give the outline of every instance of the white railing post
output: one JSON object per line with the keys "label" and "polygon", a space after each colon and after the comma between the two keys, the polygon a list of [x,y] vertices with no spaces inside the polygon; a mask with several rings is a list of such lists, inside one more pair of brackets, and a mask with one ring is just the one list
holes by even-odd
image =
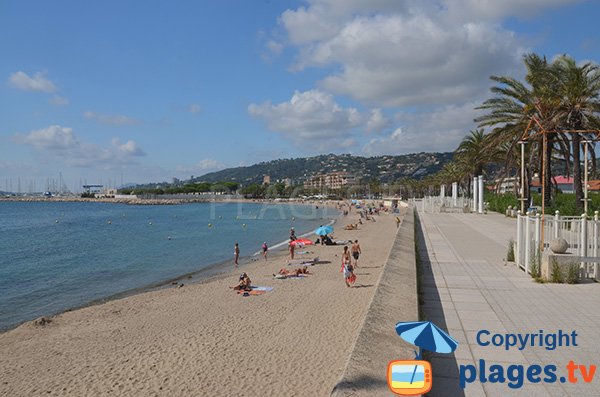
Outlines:
{"label": "white railing post", "polygon": [[555,211],[554,222],[554,236],[553,234],[554,239],[558,239],[559,238],[560,220],[560,211],[558,210]]}
{"label": "white railing post", "polygon": [[531,247],[530,240],[531,242],[530,233],[530,216],[529,212],[528,212],[525,217],[525,259],[524,268],[526,273],[528,274],[529,272],[529,266],[531,254]]}
{"label": "white railing post", "polygon": [[[597,258],[598,256],[598,229],[599,211],[595,211],[594,214],[593,229],[593,233],[592,252],[594,257]],[[598,262],[594,262],[594,278],[598,280],[599,273],[598,275],[599,266]]]}
{"label": "white railing post", "polygon": [[484,193],[484,189],[483,176],[479,174],[478,179],[478,186],[479,190],[478,197],[478,213],[482,214],[484,211],[483,205]]}
{"label": "white railing post", "polygon": [[473,212],[477,212],[478,192],[478,179],[479,178],[475,177],[473,179],[473,204],[472,208]]}
{"label": "white railing post", "polygon": [[521,254],[522,252],[522,216],[520,210],[517,213],[517,231],[516,250],[515,261],[517,266],[520,266],[522,262]]}
{"label": "white railing post", "polygon": [[579,255],[582,256],[587,256],[587,218],[586,214],[582,214],[581,217],[581,225],[580,244],[580,248]]}
{"label": "white railing post", "polygon": [[452,185],[452,194],[453,206],[456,207],[457,207],[458,191],[458,184],[457,182],[453,182]]}
{"label": "white railing post", "polygon": [[541,215],[536,213],[535,218],[535,231],[534,236],[535,240],[534,251],[535,249],[537,256],[541,252],[540,237],[541,236],[540,223]]}

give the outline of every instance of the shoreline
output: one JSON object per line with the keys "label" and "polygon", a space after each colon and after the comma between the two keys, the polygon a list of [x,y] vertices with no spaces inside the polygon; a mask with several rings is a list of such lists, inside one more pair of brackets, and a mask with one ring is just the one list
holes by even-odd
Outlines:
{"label": "shoreline", "polygon": [[[346,288],[339,271],[340,246],[309,246],[310,256],[320,256],[322,263],[309,267],[313,275],[301,280],[276,280],[270,275],[286,264],[287,251],[272,251],[268,261],[260,259],[214,277],[179,288],[164,288],[57,315],[45,327],[29,322],[0,335],[0,369],[7,374],[5,384],[0,384],[0,394],[23,395],[56,392],[67,395],[98,394],[110,392],[133,395],[191,395],[205,394],[220,395],[241,392],[255,394],[267,391],[274,395],[305,392],[309,395],[328,395],[341,375],[390,249],[396,229],[394,217],[387,214],[376,217],[377,223],[366,223],[357,231],[344,231],[343,227],[356,213],[341,219],[337,239],[359,238],[363,245],[364,267],[357,270],[359,280],[356,288]],[[274,291],[258,296],[243,297],[226,288],[236,282],[238,269],[249,273],[255,284],[275,287]]]}
{"label": "shoreline", "polygon": [[[97,298],[87,302],[80,303],[56,312],[49,312],[35,318],[31,318],[6,328],[0,328],[0,335],[11,331],[25,324],[38,321],[45,321],[41,319],[52,319],[64,313],[71,312],[89,307],[101,305],[113,301],[130,297],[149,292],[162,290],[185,285],[200,284],[212,281],[214,279],[219,279],[235,271],[241,270],[245,267],[257,261],[257,257],[260,253],[260,251],[239,257],[239,267],[234,267],[232,258],[225,260],[207,264],[197,270],[177,275],[155,282],[117,292],[102,298]],[[269,254],[275,255],[279,252],[285,251],[286,256],[285,244],[289,240],[284,240],[270,247],[269,248]],[[342,217],[342,213],[338,212],[327,224],[333,225]],[[311,235],[312,231],[309,230],[304,233],[300,232],[299,237],[305,237]],[[284,202],[279,204],[304,205],[313,205],[308,203],[296,203]],[[243,203],[254,204],[261,204],[257,202],[242,201]],[[326,204],[331,207],[338,207],[330,203]],[[266,202],[262,204],[274,204],[276,203]],[[69,201],[55,201],[58,202],[71,202]],[[91,202],[95,202],[93,198]]]}

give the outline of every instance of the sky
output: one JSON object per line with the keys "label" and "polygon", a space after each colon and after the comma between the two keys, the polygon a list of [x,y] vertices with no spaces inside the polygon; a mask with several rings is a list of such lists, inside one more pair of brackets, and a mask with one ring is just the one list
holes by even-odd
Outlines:
{"label": "sky", "polygon": [[0,4],[0,189],[9,191],[80,190],[83,183],[109,186],[185,179],[229,167],[242,166],[275,159],[311,156],[326,153],[348,153],[364,156],[454,150],[462,138],[475,127],[476,107],[490,96],[490,75],[524,76],[523,55],[532,51],[550,58],[565,53],[580,61],[600,62],[600,38],[597,31],[600,2],[580,0],[287,0],[157,1],[4,1]]}

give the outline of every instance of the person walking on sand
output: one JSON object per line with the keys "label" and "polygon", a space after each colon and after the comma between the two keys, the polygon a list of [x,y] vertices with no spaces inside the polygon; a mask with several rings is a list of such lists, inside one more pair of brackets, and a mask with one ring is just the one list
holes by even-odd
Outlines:
{"label": "person walking on sand", "polygon": [[262,246],[262,254],[266,262],[267,259],[268,247],[266,242],[264,242]]}
{"label": "person walking on sand", "polygon": [[354,259],[354,268],[358,268],[358,260],[361,253],[361,248],[359,243],[357,239],[356,239],[352,246],[351,251],[352,251],[352,255]]}
{"label": "person walking on sand", "polygon": [[288,244],[289,246],[290,259],[293,260],[294,258],[295,244],[291,244],[293,243],[291,242]]}
{"label": "person walking on sand", "polygon": [[351,263],[350,250],[349,252],[348,246],[344,246],[344,250],[342,256],[342,266],[341,271],[343,274],[347,287],[351,287],[352,283],[353,285],[356,280],[356,276],[353,272],[353,267]]}
{"label": "person walking on sand", "polygon": [[238,263],[240,252],[239,246],[237,242],[236,241],[234,248],[234,264],[237,268],[238,264]]}
{"label": "person walking on sand", "polygon": [[293,241],[297,239],[297,237],[296,237],[294,228],[292,227],[290,230],[290,241]]}

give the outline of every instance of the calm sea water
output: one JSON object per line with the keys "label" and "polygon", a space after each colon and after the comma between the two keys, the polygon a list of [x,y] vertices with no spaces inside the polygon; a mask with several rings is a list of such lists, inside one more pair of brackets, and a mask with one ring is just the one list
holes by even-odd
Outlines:
{"label": "calm sea water", "polygon": [[0,329],[8,329],[28,320],[80,306],[123,292],[155,285],[181,275],[198,271],[220,263],[223,270],[231,268],[234,242],[239,242],[242,256],[250,256],[258,251],[265,240],[270,247],[286,240],[292,225],[300,235],[332,220],[337,214],[334,210],[300,205],[269,205],[249,203],[209,203],[166,206],[136,206],[100,203],[50,202],[0,202]]}

